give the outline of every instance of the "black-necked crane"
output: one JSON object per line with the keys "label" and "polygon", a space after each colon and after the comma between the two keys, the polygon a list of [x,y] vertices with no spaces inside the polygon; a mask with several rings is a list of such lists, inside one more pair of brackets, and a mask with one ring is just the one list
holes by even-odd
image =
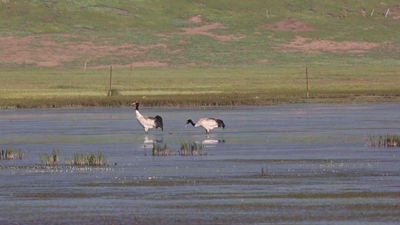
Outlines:
{"label": "black-necked crane", "polygon": [[210,130],[211,130],[218,127],[222,127],[223,129],[225,128],[225,124],[224,123],[221,119],[207,118],[201,118],[195,123],[190,119],[189,118],[186,122],[186,127],[188,124],[192,124],[194,127],[198,127],[201,126],[206,130],[206,134],[209,134]]}
{"label": "black-necked crane", "polygon": [[148,130],[151,128],[156,128],[160,127],[162,131],[163,129],[163,121],[161,116],[157,115],[155,117],[143,116],[139,111],[139,102],[136,101],[132,103],[133,104],[131,105],[136,107],[135,114],[136,112],[136,117],[139,123],[144,129],[145,133],[148,133]]}

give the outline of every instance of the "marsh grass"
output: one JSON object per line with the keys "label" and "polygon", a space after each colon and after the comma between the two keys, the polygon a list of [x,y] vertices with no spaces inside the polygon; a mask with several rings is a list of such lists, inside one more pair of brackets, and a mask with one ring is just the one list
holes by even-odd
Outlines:
{"label": "marsh grass", "polygon": [[39,157],[42,165],[54,165],[59,164],[60,158],[60,150],[58,149],[52,149],[52,153],[50,154],[45,154],[39,153]]}
{"label": "marsh grass", "polygon": [[153,143],[152,154],[154,156],[168,156],[175,155],[175,151],[170,149],[169,148],[167,144],[168,143],[164,143],[164,145],[161,145],[157,143]]}
{"label": "marsh grass", "polygon": [[1,152],[0,156],[0,160],[10,160],[19,159],[23,159],[24,155],[21,149],[18,150],[14,149],[3,149]]}
{"label": "marsh grass", "polygon": [[261,176],[264,177],[269,176],[269,170],[267,165],[266,167],[262,167],[261,170]]}
{"label": "marsh grass", "polygon": [[373,135],[370,136],[368,140],[366,140],[366,146],[373,147],[400,147],[400,135],[394,134],[387,134],[385,135],[380,135],[377,137],[376,137]]}
{"label": "marsh grass", "polygon": [[[183,142],[181,145],[179,152],[178,150],[178,155],[183,156],[192,156],[203,155],[207,155],[207,153],[204,147],[205,146],[201,144],[197,144],[196,142],[191,143]],[[176,155],[176,154],[175,150],[173,150],[169,149],[168,145],[165,143],[161,145],[157,143],[153,143],[152,154],[154,156],[169,156]],[[146,148],[145,150],[145,156],[146,154]]]}
{"label": "marsh grass", "polygon": [[90,153],[74,153],[72,158],[65,158],[65,163],[68,165],[88,166],[109,166],[109,160],[107,155],[103,155],[100,151],[97,154],[97,155],[93,153],[89,154]]}
{"label": "marsh grass", "polygon": [[195,143],[197,142],[190,143],[184,142],[185,143],[181,143],[180,152],[179,150],[179,155],[184,156],[188,156],[193,155],[191,156],[200,155],[207,155],[207,153],[205,149],[204,150],[204,145],[200,144]]}

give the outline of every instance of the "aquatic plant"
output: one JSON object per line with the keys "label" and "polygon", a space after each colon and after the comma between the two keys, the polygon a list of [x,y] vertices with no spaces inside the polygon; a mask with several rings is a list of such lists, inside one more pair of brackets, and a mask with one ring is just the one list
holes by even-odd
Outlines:
{"label": "aquatic plant", "polygon": [[91,166],[109,166],[108,156],[107,155],[103,155],[99,150],[97,155],[93,153],[89,154],[90,153],[74,153],[72,157],[73,158],[65,158],[65,163],[68,165],[77,165],[84,166],[82,165]]}
{"label": "aquatic plant", "polygon": [[374,135],[372,135],[370,136],[368,141],[366,141],[366,146],[373,147],[400,147],[400,135],[394,134],[390,135],[390,134],[383,135],[385,136],[379,135],[379,136],[378,140],[376,140]]}
{"label": "aquatic plant", "polygon": [[23,154],[21,150],[22,149],[17,150],[13,149],[4,149],[1,151],[0,158],[1,159],[6,160],[21,159],[23,158]]}
{"label": "aquatic plant", "polygon": [[45,154],[39,153],[39,157],[42,165],[51,165],[58,164],[59,162],[60,154],[60,150],[58,149],[52,149],[52,153],[48,155],[49,154]]}
{"label": "aquatic plant", "polygon": [[190,143],[184,142],[185,143],[181,143],[181,147],[179,153],[179,155],[185,156],[192,155],[207,155],[207,153],[204,148],[204,145],[200,144],[195,143],[197,142]]}
{"label": "aquatic plant", "polygon": [[167,143],[163,143],[165,144],[163,146],[156,143],[153,143],[152,155],[155,156],[160,156],[175,155],[175,151],[169,149]]}
{"label": "aquatic plant", "polygon": [[262,177],[267,176],[268,176],[268,166],[266,166],[264,170],[264,167],[261,168],[261,175]]}

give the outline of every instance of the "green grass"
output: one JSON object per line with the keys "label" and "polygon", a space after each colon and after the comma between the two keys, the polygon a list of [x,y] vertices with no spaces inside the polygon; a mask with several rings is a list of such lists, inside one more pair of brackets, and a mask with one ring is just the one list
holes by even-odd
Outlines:
{"label": "green grass", "polygon": [[39,157],[42,165],[46,165],[47,166],[51,165],[55,165],[59,163],[60,154],[60,150],[58,149],[53,149],[51,154],[45,154],[39,153]]}
{"label": "green grass", "polygon": [[[400,37],[397,0],[350,2],[345,0],[333,1],[324,0],[242,1],[237,0],[205,1],[188,1],[97,0],[67,1],[11,0],[0,4],[0,37],[31,38],[26,50],[17,54],[43,49],[50,40],[55,44],[47,50],[54,56],[74,45],[89,46],[88,51],[69,50],[69,57],[62,58],[54,67],[46,67],[22,58],[18,60],[0,60],[0,107],[122,106],[145,96],[141,101],[146,105],[202,105],[265,104],[311,102],[398,101],[400,92],[398,88]],[[281,51],[281,46],[294,40],[297,36],[317,40],[333,41],[340,46],[344,42],[373,42],[381,45],[364,53],[322,51],[315,53]],[[183,35],[181,28],[197,27],[220,22],[222,27],[208,32],[219,35],[229,35],[242,38],[223,41],[211,36],[199,34]],[[109,66],[113,64],[128,67],[131,62],[159,62],[166,66],[130,70],[114,67],[112,88],[119,93],[107,98],[109,87]],[[304,31],[274,30],[269,27],[289,18],[306,24],[312,29]],[[305,99],[305,67],[309,67],[310,99]],[[189,18],[200,14],[203,20],[199,23],[190,22]],[[384,14],[389,7],[392,13],[385,19]],[[88,60],[88,69],[83,72],[83,64]],[[7,45],[0,48],[0,54],[7,50]],[[365,18],[361,13],[365,9]]]}
{"label": "green grass", "polygon": [[0,160],[8,160],[19,159],[23,159],[23,157],[27,154],[23,154],[20,148],[19,150],[16,149],[12,149],[8,148],[10,149],[2,149],[0,153]]}
{"label": "green grass", "polygon": [[80,153],[74,153],[72,158],[65,158],[65,163],[68,165],[88,166],[109,166],[108,156],[106,155],[104,155],[99,151],[97,155],[93,153],[89,154],[90,153],[83,154],[85,153],[78,154]]}
{"label": "green grass", "polygon": [[369,140],[366,140],[366,146],[373,147],[400,147],[400,136],[396,134],[388,134],[384,135],[380,135],[376,137],[373,135],[369,137]]}
{"label": "green grass", "polygon": [[200,68],[180,69],[138,69],[131,71],[127,69],[113,70],[112,89],[118,90],[118,95],[107,97],[109,86],[109,69],[80,71],[75,70],[61,71],[50,70],[10,71],[0,72],[0,83],[4,85],[0,91],[0,106],[4,108],[15,107],[51,107],[74,106],[127,106],[135,100],[139,100],[145,105],[232,105],[239,104],[257,105],[283,103],[301,102],[397,101],[400,95],[399,67],[360,67],[350,68],[308,67],[309,87],[310,98],[306,99],[306,90],[305,67],[297,68],[256,68],[220,69],[214,68],[204,69]]}
{"label": "green grass", "polygon": [[179,150],[179,155],[183,156],[198,155],[207,155],[207,153],[205,149],[204,150],[204,145],[200,144],[195,143],[197,142],[190,143],[184,142],[185,143],[181,143],[180,152]]}
{"label": "green grass", "polygon": [[[165,142],[164,145],[161,145],[157,143],[153,143],[152,154],[154,156],[170,156],[175,155],[175,151],[171,149],[170,150],[168,146]],[[146,152],[146,149],[145,150]]]}

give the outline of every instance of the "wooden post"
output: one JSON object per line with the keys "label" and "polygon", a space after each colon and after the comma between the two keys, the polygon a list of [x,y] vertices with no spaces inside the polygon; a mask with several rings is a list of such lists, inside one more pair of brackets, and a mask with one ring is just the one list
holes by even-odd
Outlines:
{"label": "wooden post", "polygon": [[385,15],[385,19],[389,13],[390,9],[391,8],[388,8],[386,14]]}
{"label": "wooden post", "polygon": [[308,70],[306,66],[306,92],[307,90],[306,94],[307,100],[309,97],[309,89],[308,74]]}
{"label": "wooden post", "polygon": [[130,68],[131,72],[133,69],[133,64],[132,57],[130,57],[131,61]]}
{"label": "wooden post", "polygon": [[110,76],[109,89],[108,96],[111,96],[112,84],[112,64],[110,67]]}
{"label": "wooden post", "polygon": [[84,70],[86,70],[88,61],[90,60],[88,59],[86,60],[85,61],[84,66]]}
{"label": "wooden post", "polygon": [[265,14],[266,12],[266,18],[270,18],[269,17],[268,9],[267,8]]}

